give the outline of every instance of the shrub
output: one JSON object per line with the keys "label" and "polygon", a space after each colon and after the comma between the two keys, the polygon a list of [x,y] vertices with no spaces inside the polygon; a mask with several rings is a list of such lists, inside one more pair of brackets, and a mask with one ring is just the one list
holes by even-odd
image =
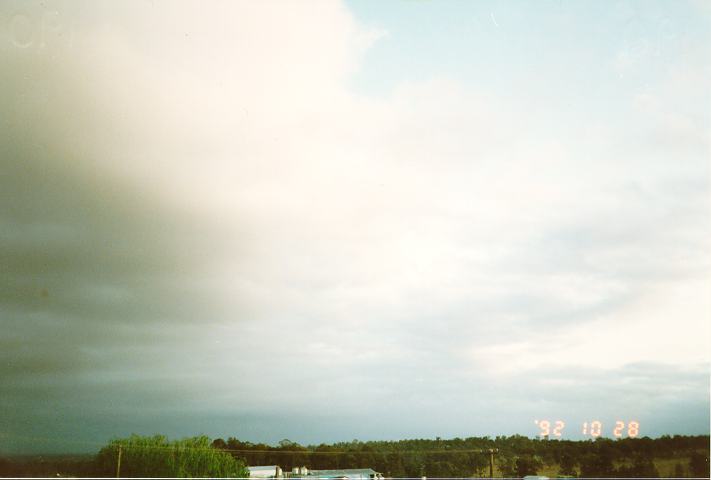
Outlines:
{"label": "shrub", "polygon": [[213,448],[208,437],[202,436],[173,441],[169,441],[166,437],[159,435],[148,437],[134,435],[125,439],[114,439],[97,454],[96,464],[96,476],[112,477],[116,475],[119,451],[121,452],[120,477],[248,477],[249,473],[244,463],[234,458],[228,453]]}

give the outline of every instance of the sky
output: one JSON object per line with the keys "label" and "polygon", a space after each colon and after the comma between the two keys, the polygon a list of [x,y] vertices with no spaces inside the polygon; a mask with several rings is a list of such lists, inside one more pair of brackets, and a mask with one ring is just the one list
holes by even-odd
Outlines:
{"label": "sky", "polygon": [[202,434],[275,444],[285,438],[304,444],[359,440],[539,434],[535,420],[564,420],[563,438],[582,439],[582,422],[600,421],[608,437],[616,420],[640,423],[640,435],[709,434],[709,368],[711,364],[711,182],[711,3],[666,1],[308,1],[255,2],[0,2],[0,418],[0,453],[92,452],[117,435],[161,433],[173,438]]}

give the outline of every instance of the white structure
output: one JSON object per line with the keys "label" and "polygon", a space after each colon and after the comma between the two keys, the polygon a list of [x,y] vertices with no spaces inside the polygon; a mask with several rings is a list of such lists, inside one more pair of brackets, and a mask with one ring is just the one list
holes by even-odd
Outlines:
{"label": "white structure", "polygon": [[369,468],[364,469],[349,469],[327,470],[311,470],[308,475],[310,477],[316,477],[321,480],[379,480],[383,478],[382,474]]}
{"label": "white structure", "polygon": [[280,467],[276,465],[272,465],[270,466],[248,466],[249,473],[251,478],[282,478],[282,471]]}

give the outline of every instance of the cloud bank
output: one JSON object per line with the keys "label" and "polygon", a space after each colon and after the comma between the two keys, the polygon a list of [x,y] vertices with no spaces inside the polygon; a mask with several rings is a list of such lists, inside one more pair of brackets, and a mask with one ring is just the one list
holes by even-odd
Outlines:
{"label": "cloud bank", "polygon": [[[556,100],[541,111],[539,98],[484,87],[433,71],[429,78],[400,82],[384,97],[355,91],[349,83],[378,44],[393,37],[383,26],[363,24],[343,3],[310,1],[270,3],[68,3],[3,3],[0,27],[0,146],[0,322],[0,448],[3,452],[91,450],[111,436],[138,433],[233,435],[271,443],[285,437],[302,442],[421,436],[535,434],[533,418],[564,417],[572,424],[593,419],[638,418],[647,434],[708,433],[709,417],[709,132],[709,49],[693,34],[679,40],[687,52],[608,109],[571,112]],[[602,64],[612,75],[629,74],[639,67],[622,48]],[[640,54],[636,62],[654,63]]]}

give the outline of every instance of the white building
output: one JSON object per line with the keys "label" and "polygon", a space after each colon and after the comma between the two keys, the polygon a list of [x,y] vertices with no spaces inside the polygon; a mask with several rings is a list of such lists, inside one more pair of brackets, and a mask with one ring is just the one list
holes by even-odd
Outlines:
{"label": "white building", "polygon": [[276,465],[269,466],[247,466],[250,474],[250,478],[282,478],[282,471],[280,467]]}
{"label": "white building", "polygon": [[369,468],[364,469],[349,469],[327,470],[311,470],[308,474],[309,477],[316,477],[322,480],[378,480],[383,478],[382,474]]}

